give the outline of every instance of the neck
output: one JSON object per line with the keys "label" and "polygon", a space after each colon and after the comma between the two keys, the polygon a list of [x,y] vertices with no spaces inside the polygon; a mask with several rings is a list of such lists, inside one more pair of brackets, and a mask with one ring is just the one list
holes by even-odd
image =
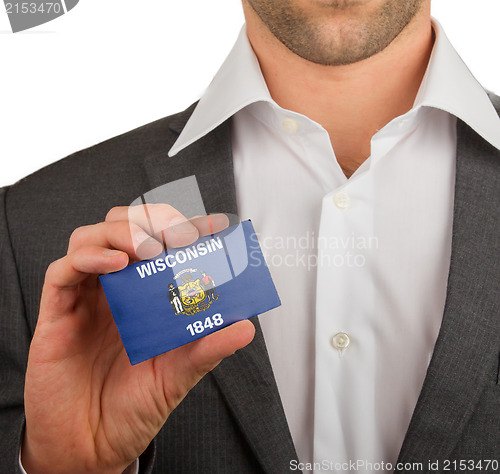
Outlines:
{"label": "neck", "polygon": [[372,136],[394,118],[403,114],[411,109],[427,66],[432,48],[433,40],[429,6],[418,13],[394,41],[380,53],[357,63],[339,66],[322,66],[306,60],[293,53],[274,37],[251,8],[245,8],[248,37],[257,57],[272,98],[282,107],[302,114],[322,125],[328,132],[337,160],[348,178],[370,155],[370,143]]}

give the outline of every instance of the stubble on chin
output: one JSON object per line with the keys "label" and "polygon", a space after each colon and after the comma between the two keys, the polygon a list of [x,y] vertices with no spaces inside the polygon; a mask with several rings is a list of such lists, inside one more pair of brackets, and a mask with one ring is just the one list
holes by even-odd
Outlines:
{"label": "stubble on chin", "polygon": [[395,39],[414,17],[419,10],[424,0],[387,0],[371,8],[365,6],[371,2],[356,0],[316,0],[314,5],[324,10],[324,14],[314,14],[299,6],[294,0],[247,0],[248,3],[275,37],[291,51],[304,59],[318,64],[330,66],[351,64],[368,58],[382,51]]}

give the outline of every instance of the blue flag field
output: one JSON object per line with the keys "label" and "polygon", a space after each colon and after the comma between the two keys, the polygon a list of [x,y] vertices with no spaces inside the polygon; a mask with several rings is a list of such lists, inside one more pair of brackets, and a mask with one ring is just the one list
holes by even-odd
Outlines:
{"label": "blue flag field", "polygon": [[201,238],[190,246],[170,250],[150,260],[137,262],[118,272],[101,276],[100,280],[130,361],[133,365],[210,334],[242,319],[247,319],[279,306],[280,300],[266,264],[251,221],[247,220],[215,234]]}

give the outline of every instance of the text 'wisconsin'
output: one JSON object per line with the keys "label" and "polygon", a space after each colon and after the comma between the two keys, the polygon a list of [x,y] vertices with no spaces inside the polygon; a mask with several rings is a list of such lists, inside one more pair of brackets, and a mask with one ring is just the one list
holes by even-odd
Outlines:
{"label": "text 'wisconsin'", "polygon": [[141,279],[155,274],[159,272],[164,271],[167,267],[172,268],[178,264],[182,264],[212,252],[223,249],[223,244],[219,237],[217,237],[180,250],[172,254],[168,254],[153,261],[148,262],[136,267],[136,269]]}

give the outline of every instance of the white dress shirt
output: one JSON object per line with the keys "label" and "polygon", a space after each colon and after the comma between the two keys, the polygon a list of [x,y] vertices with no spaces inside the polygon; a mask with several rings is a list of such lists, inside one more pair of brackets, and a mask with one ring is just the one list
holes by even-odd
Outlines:
{"label": "white dress shirt", "polygon": [[319,124],[302,115],[281,108],[272,100],[244,29],[232,51],[200,101],[169,155],[174,155],[233,116],[233,151],[239,216],[252,219],[283,305],[259,318],[295,447],[304,472],[345,472],[347,462],[357,462],[357,472],[369,472],[375,469],[366,462],[395,464],[428,367],[442,319],[450,260],[456,149],[456,118],[464,121],[491,144],[500,149],[500,121],[488,97],[460,59],[437,22],[433,21],[436,38],[429,65],[411,112],[393,120],[371,138],[371,156],[348,180],[342,172],[326,131]]}

